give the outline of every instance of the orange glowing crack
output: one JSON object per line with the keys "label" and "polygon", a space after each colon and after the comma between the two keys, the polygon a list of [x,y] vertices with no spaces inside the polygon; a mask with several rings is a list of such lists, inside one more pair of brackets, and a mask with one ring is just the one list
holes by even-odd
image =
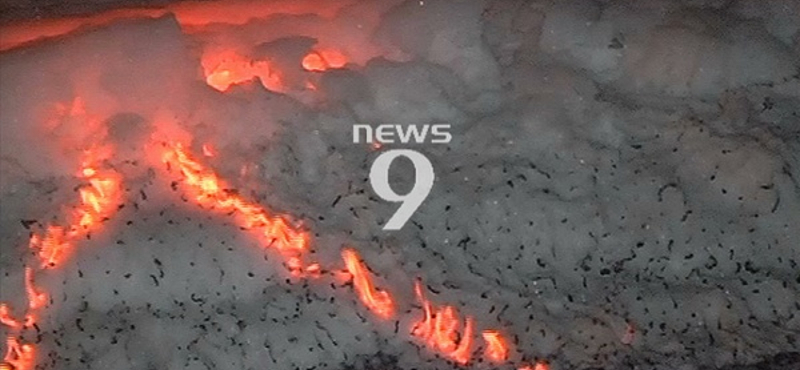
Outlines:
{"label": "orange glowing crack", "polygon": [[[104,221],[117,209],[121,192],[121,177],[114,171],[105,167],[104,162],[113,155],[113,148],[109,145],[92,147],[83,151],[81,165],[76,176],[82,183],[77,189],[79,196],[79,201],[67,215],[65,225],[51,224],[46,226],[42,232],[35,233],[30,237],[28,247],[33,250],[40,263],[38,267],[42,269],[53,268],[65,260],[76,242],[101,226]],[[33,370],[35,363],[35,344],[21,344],[18,339],[23,331],[35,326],[39,311],[48,304],[48,294],[40,290],[34,283],[34,267],[26,266],[24,270],[25,291],[28,304],[24,322],[13,318],[7,305],[0,303],[0,322],[13,332],[8,336],[6,353],[0,369]],[[66,117],[81,118],[88,131],[93,132],[98,127],[90,127],[98,121],[87,116],[85,103],[80,97],[76,97],[71,104],[57,104],[55,108],[57,117],[44,122],[51,129],[60,124],[60,120]]]}
{"label": "orange glowing crack", "polygon": [[[304,253],[308,252],[309,235],[293,226],[282,216],[270,216],[266,209],[255,203],[249,202],[227,187],[213,171],[191,157],[181,144],[174,144],[165,152],[163,159],[168,165],[177,167],[195,200],[199,205],[228,213],[236,213],[242,227],[259,229],[261,233],[286,259],[285,264],[294,276],[320,276],[323,268],[317,263],[304,265]],[[84,161],[80,174],[87,184],[80,189],[81,202],[73,214],[78,224],[67,227],[49,225],[44,236],[32,235],[30,245],[38,250],[45,269],[63,260],[77,238],[98,227],[114,208],[119,196],[120,180],[116,172],[98,169],[96,158]],[[430,349],[462,365],[467,364],[471,359],[474,336],[474,320],[468,316],[463,320],[454,306],[435,307],[424,297],[421,282],[417,281],[414,288],[417,298],[423,305],[424,317],[412,326],[411,334],[424,340]],[[345,280],[351,280],[362,303],[372,312],[385,320],[394,316],[394,302],[388,291],[377,289],[374,285],[368,268],[355,250],[346,247],[341,253],[347,269]],[[47,304],[48,295],[34,286],[32,267],[25,267],[25,285],[29,306],[24,323],[13,318],[7,305],[0,303],[0,322],[16,332],[34,326],[39,310]],[[35,344],[21,344],[14,336],[9,336],[7,352],[0,369],[32,370],[35,363]],[[485,330],[481,334],[486,345],[484,355],[489,361],[502,362],[508,359],[509,347],[504,337],[497,330]],[[549,370],[547,362],[538,362],[533,365],[524,365],[518,370]],[[203,146],[204,156],[217,155],[210,146]]]}
{"label": "orange glowing crack", "polygon": [[85,182],[79,189],[80,203],[73,212],[73,216],[76,221],[70,226],[49,225],[46,229],[44,236],[34,234],[29,241],[29,247],[37,251],[43,268],[53,267],[65,259],[68,252],[72,249],[73,242],[99,227],[106,218],[116,209],[116,205],[119,203],[121,179],[117,173],[111,170],[100,170],[94,158],[97,154],[93,151],[86,151],[84,154],[87,158],[78,176]]}
{"label": "orange glowing crack", "polygon": [[248,82],[258,78],[262,85],[268,90],[280,92],[285,90],[282,76],[276,69],[272,68],[267,61],[259,60],[251,60],[241,55],[234,51],[225,51],[217,53],[206,51],[202,58],[202,63],[207,84],[219,91],[223,92],[229,89],[231,85],[236,85]]}
{"label": "orange glowing crack", "polygon": [[33,282],[33,270],[29,267],[25,267],[25,286],[29,304],[29,308],[32,310],[36,310],[42,307],[46,304],[48,299],[47,294],[38,291]]}
{"label": "orange glowing crack", "polygon": [[255,18],[264,18],[276,14],[315,14],[327,18],[334,16],[340,8],[346,6],[349,2],[335,1],[273,1],[267,2],[255,0],[197,1],[190,0],[168,4],[161,7],[131,8],[116,9],[84,16],[66,17],[47,19],[36,18],[31,20],[15,21],[0,27],[0,51],[11,49],[41,39],[54,37],[70,33],[76,30],[106,25],[121,19],[144,18],[156,18],[171,14],[175,16],[183,31],[190,34],[196,31],[202,31],[202,26],[210,24],[244,24]]}
{"label": "orange glowing crack", "polygon": [[0,364],[0,369],[23,370],[33,370],[35,365],[35,349],[33,345],[29,344],[20,344],[16,338],[8,337],[6,342],[7,348],[2,364]]}
{"label": "orange glowing crack", "polygon": [[384,319],[390,319],[394,312],[394,303],[390,293],[384,290],[380,290],[374,287],[369,270],[361,260],[357,252],[349,247],[342,250],[342,257],[345,263],[348,272],[352,275],[354,287],[361,301],[367,308],[378,316]]}
{"label": "orange glowing crack", "polygon": [[415,293],[418,299],[423,305],[424,317],[413,326],[411,334],[426,341],[426,343],[432,350],[436,351],[462,365],[469,362],[471,355],[471,348],[473,340],[473,329],[474,323],[472,317],[466,316],[463,332],[458,332],[462,322],[454,306],[445,306],[435,310],[429,301],[425,299],[419,279],[415,284]]}
{"label": "orange glowing crack", "polygon": [[313,51],[306,55],[301,62],[304,69],[317,72],[332,69],[344,67],[347,63],[347,57],[336,49],[322,49]]}
{"label": "orange glowing crack", "polygon": [[246,200],[228,187],[213,171],[191,157],[182,144],[178,143],[169,147],[163,156],[163,161],[169,165],[175,165],[184,177],[184,183],[188,185],[189,191],[193,198],[200,206],[221,211],[225,213],[236,213],[241,226],[247,229],[258,229],[261,235],[266,238],[268,246],[276,248],[286,260],[285,264],[294,276],[318,276],[321,269],[318,264],[311,264],[307,266],[303,263],[304,254],[308,252],[310,239],[308,233],[292,226],[283,215],[272,216],[264,207]]}
{"label": "orange glowing crack", "polygon": [[17,329],[21,328],[22,324],[21,322],[13,318],[11,314],[10,315],[10,310],[7,304],[3,303],[0,306],[0,323],[7,326],[12,329]]}
{"label": "orange glowing crack", "polygon": [[[266,240],[266,245],[276,248],[285,259],[285,265],[294,276],[321,276],[323,269],[318,263],[305,264],[304,259],[309,250],[309,234],[296,226],[285,216],[273,215],[257,203],[248,201],[226,185],[211,169],[195,159],[179,143],[167,147],[162,159],[170,168],[177,168],[188,188],[188,193],[200,206],[235,215],[243,228],[256,229]],[[33,234],[28,245],[36,251],[44,269],[53,267],[65,260],[77,241],[102,225],[115,209],[121,195],[121,177],[115,171],[107,169],[101,164],[112,155],[110,147],[98,147],[87,151],[77,176],[85,183],[79,187],[80,202],[71,214],[71,221],[66,226],[48,225],[43,234]],[[472,317],[461,318],[456,308],[452,306],[435,307],[424,297],[421,282],[417,281],[414,287],[416,295],[423,307],[424,317],[412,326],[411,334],[424,340],[430,349],[463,366],[471,360],[474,337],[474,322]],[[21,332],[35,326],[39,311],[47,305],[48,295],[34,285],[34,268],[25,267],[25,286],[28,302],[28,309],[24,322],[14,319],[7,304],[0,304],[0,323],[12,330],[15,336],[8,336],[6,354],[0,366],[0,370],[34,370],[36,349],[35,344],[20,344]],[[352,282],[360,300],[369,310],[381,318],[388,319],[394,315],[394,302],[390,292],[375,287],[369,269],[354,249],[346,248],[341,252],[347,271],[333,277]],[[505,338],[497,330],[486,330],[481,333],[486,346],[484,356],[491,361],[500,363],[508,359],[509,347]],[[548,363],[539,361],[533,365],[524,365],[518,370],[549,370]],[[202,145],[202,152],[205,157],[216,157],[219,153],[209,145]],[[82,102],[78,100],[72,106],[70,114],[85,114]]]}
{"label": "orange glowing crack", "polygon": [[490,360],[497,363],[505,361],[508,359],[509,347],[504,337],[497,330],[486,330],[482,332],[483,339],[486,343],[485,356]]}

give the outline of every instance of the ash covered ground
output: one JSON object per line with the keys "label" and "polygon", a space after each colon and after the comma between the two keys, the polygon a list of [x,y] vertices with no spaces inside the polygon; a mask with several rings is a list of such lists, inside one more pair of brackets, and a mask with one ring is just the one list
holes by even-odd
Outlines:
{"label": "ash covered ground", "polygon": [[[37,345],[37,369],[375,369],[513,368],[526,361],[547,360],[551,369],[733,369],[767,361],[778,369],[798,368],[800,341],[800,183],[800,5],[793,1],[698,1],[623,2],[445,1],[296,3],[295,9],[282,2],[243,23],[201,22],[178,11],[153,18],[125,18],[0,52],[0,299],[19,317],[27,304],[24,269],[37,263],[28,246],[30,236],[50,223],[62,222],[79,196],[81,153],[97,142],[116,149],[103,165],[123,178],[117,211],[77,244],[63,264],[36,273],[36,285],[50,296],[36,325],[20,337]],[[165,169],[156,152],[169,140],[182,140],[199,156],[205,143],[217,152],[204,160],[242,196],[300,220],[313,237],[314,257],[329,268],[342,268],[341,247],[354,247],[369,265],[378,285],[392,292],[398,309],[390,320],[379,320],[360,304],[350,284],[290,278],[279,258],[228,216],[194,205]],[[411,287],[421,277],[429,298],[475,318],[476,327],[500,329],[514,344],[507,364],[489,364],[478,355],[466,366],[454,364],[413,337],[408,329],[422,312]],[[376,197],[368,181],[369,167],[383,149],[414,148],[431,158],[437,176],[431,194],[401,231],[381,230],[398,206]],[[380,149],[352,142],[352,124],[452,124],[453,141],[447,145],[386,145]],[[228,51],[248,61],[251,75],[230,86],[212,86],[213,64]],[[303,57],[316,48],[339,51],[346,64],[314,72],[302,67]],[[413,170],[398,163],[390,178],[398,193],[413,186]],[[252,66],[268,63],[270,72]]]}

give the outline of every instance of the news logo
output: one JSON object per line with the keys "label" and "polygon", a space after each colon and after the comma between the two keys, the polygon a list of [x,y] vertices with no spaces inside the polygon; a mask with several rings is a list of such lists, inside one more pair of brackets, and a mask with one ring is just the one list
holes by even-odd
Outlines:
{"label": "news logo", "polygon": [[[369,177],[370,183],[376,195],[387,201],[401,204],[384,226],[383,230],[400,230],[407,222],[428,196],[436,179],[432,163],[425,155],[416,150],[410,149],[391,149],[382,153],[376,158],[371,167]],[[364,124],[353,125],[353,143],[406,144],[448,144],[452,139],[449,124],[409,124],[405,125],[393,124],[382,124],[374,127]],[[398,194],[393,190],[389,181],[389,171],[392,164],[398,157],[404,157],[410,160],[415,170],[415,182],[413,187],[407,194]]]}

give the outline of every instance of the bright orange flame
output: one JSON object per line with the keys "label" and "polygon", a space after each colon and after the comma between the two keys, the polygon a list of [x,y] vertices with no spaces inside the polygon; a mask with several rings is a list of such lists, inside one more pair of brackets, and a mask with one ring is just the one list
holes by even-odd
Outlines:
{"label": "bright orange flame", "polygon": [[[34,233],[29,240],[29,248],[35,251],[42,268],[52,268],[64,260],[76,241],[102,225],[103,221],[115,210],[121,193],[120,189],[121,179],[115,171],[105,169],[101,164],[110,157],[113,149],[109,146],[97,146],[84,151],[81,166],[75,175],[84,182],[78,189],[80,201],[71,213],[66,226],[53,224],[46,226],[44,233]],[[17,333],[35,325],[39,310],[47,305],[48,295],[34,285],[34,268],[25,266],[25,289],[28,302],[28,311],[25,315],[24,323],[12,318],[6,304],[0,304],[0,322]],[[0,369],[32,370],[35,364],[35,344],[21,344],[15,337],[9,336],[5,358],[0,365]],[[76,97],[71,104],[56,104],[56,112],[59,117],[71,116],[76,117],[86,116],[86,104],[80,97]],[[50,122],[57,125],[58,118]],[[94,122],[87,118],[86,124]]]}
{"label": "bright orange flame", "polygon": [[30,309],[35,310],[44,306],[47,302],[47,294],[38,291],[34,284],[33,279],[33,270],[29,267],[25,267],[25,285]]}
{"label": "bright orange flame", "polygon": [[347,57],[336,49],[323,49],[321,50],[312,51],[303,58],[302,63],[303,68],[309,71],[324,71],[333,68],[343,68],[347,63]]}
{"label": "bright orange flame", "polygon": [[7,350],[2,365],[14,370],[33,370],[35,363],[35,349],[33,345],[27,344],[21,345],[17,339],[12,337],[8,337],[6,342],[7,346]]}
{"label": "bright orange flame", "polygon": [[54,225],[47,226],[44,236],[33,235],[29,242],[29,247],[38,251],[38,255],[42,264],[45,268],[54,266],[65,258],[68,251],[72,249],[73,242],[100,226],[103,221],[115,210],[119,201],[121,180],[116,172],[109,170],[100,170],[94,163],[106,157],[107,148],[102,148],[84,153],[85,157],[83,168],[79,171],[79,175],[86,183],[79,190],[80,204],[73,213],[77,223],[68,227]]}
{"label": "bright orange flame", "polygon": [[255,203],[246,200],[228,187],[213,171],[191,157],[179,142],[164,153],[163,162],[177,166],[196,201],[199,205],[227,213],[235,212],[238,216],[242,227],[250,229],[259,229],[261,235],[265,237],[269,246],[275,247],[286,259],[286,266],[294,276],[315,276],[320,270],[319,266],[311,265],[305,268],[302,260],[303,254],[308,251],[310,239],[308,233],[291,226],[284,216],[271,216],[266,209]]}
{"label": "bright orange flame", "polygon": [[420,280],[415,282],[415,294],[423,305],[424,315],[423,319],[416,323],[412,329],[412,335],[422,338],[432,350],[437,350],[447,357],[462,365],[470,361],[471,353],[471,348],[473,340],[473,329],[474,323],[472,318],[467,315],[462,333],[458,333],[461,321],[456,309],[452,306],[447,306],[434,310],[430,302],[425,299]]}
{"label": "bright orange flame", "polygon": [[258,78],[266,89],[273,91],[284,91],[285,89],[282,77],[279,72],[275,70],[265,61],[253,61],[233,51],[226,51],[218,53],[206,52],[203,56],[202,64],[203,64],[207,84],[220,91],[226,91],[230,86],[245,83]]}
{"label": "bright orange flame", "polygon": [[1,323],[13,329],[19,329],[22,325],[22,323],[15,319],[11,316],[9,307],[3,302],[0,306],[0,323]]}
{"label": "bright orange flame", "polygon": [[485,356],[490,360],[494,362],[502,362],[508,360],[509,347],[504,337],[496,330],[485,330],[482,334],[483,338],[487,345],[485,352]]}
{"label": "bright orange flame", "polygon": [[32,236],[29,243],[29,247],[34,250],[38,249],[38,255],[42,263],[43,267],[51,266],[55,266],[65,252],[71,248],[71,243],[67,241],[64,232],[64,228],[59,226],[48,226],[44,238],[37,235]]}
{"label": "bright orange flame", "polygon": [[345,262],[346,268],[353,278],[353,285],[363,304],[370,310],[381,318],[388,319],[394,314],[394,303],[390,294],[384,290],[377,290],[374,286],[368,269],[356,251],[346,247],[342,252],[342,257]]}
{"label": "bright orange flame", "polygon": [[321,55],[315,52],[313,52],[303,57],[302,64],[305,69],[311,71],[323,71],[328,68],[325,62]]}

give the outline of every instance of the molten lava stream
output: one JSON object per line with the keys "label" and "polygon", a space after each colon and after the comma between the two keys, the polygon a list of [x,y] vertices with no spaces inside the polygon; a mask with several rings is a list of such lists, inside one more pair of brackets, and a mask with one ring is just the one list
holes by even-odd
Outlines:
{"label": "molten lava stream", "polygon": [[432,305],[424,296],[421,282],[417,280],[414,287],[416,296],[423,306],[424,314],[423,319],[416,323],[412,330],[412,334],[424,340],[429,348],[462,365],[467,364],[471,357],[471,348],[473,341],[473,333],[474,323],[471,317],[466,317],[463,331],[459,333],[460,319],[454,306],[446,306],[436,309]]}
{"label": "molten lava stream", "polygon": [[486,348],[484,354],[490,361],[497,363],[503,362],[508,359],[509,350],[509,346],[504,338],[499,331],[493,330],[486,330],[482,332],[482,336],[486,344]]}
{"label": "molten lava stream", "polygon": [[213,52],[206,50],[203,55],[202,59],[202,63],[207,84],[219,91],[223,92],[228,90],[230,86],[245,83],[254,80],[258,78],[261,83],[266,89],[277,92],[282,92],[286,90],[282,75],[279,71],[271,66],[268,61],[260,60],[251,60],[231,50],[220,52]]}
{"label": "molten lava stream", "polygon": [[7,353],[1,364],[0,362],[0,370],[34,370],[36,353],[34,344],[20,344],[16,338],[8,337],[6,342],[7,346]]}
{"label": "molten lava stream", "polygon": [[[119,175],[111,169],[105,169],[101,163],[110,157],[111,147],[99,147],[84,151],[84,157],[78,176],[84,184],[79,187],[80,202],[70,216],[71,223],[66,226],[56,225],[49,225],[45,228],[44,235],[35,234],[30,237],[29,248],[35,251],[39,261],[39,268],[43,270],[55,267],[66,259],[73,248],[75,242],[102,226],[102,222],[114,212],[120,200],[120,190],[121,180]],[[32,370],[35,365],[35,357],[36,349],[34,344],[21,344],[18,338],[22,331],[34,327],[40,310],[47,305],[48,295],[34,285],[34,267],[26,266],[24,270],[25,276],[25,288],[28,304],[24,322],[13,318],[7,304],[0,302],[0,322],[11,331],[6,343],[6,353],[0,366],[0,370]]]}
{"label": "molten lava stream", "polygon": [[14,22],[0,27],[0,51],[9,50],[42,39],[57,37],[83,29],[107,25],[120,20],[146,17],[155,18],[171,14],[175,16],[183,31],[190,34],[196,31],[202,31],[204,26],[211,24],[244,24],[255,18],[266,18],[275,14],[316,14],[325,18],[333,17],[343,7],[349,4],[345,1],[272,1],[250,0],[228,0],[224,1],[183,1],[167,4],[162,7],[130,8],[111,10],[89,15],[46,19],[39,18]]}
{"label": "molten lava stream", "polygon": [[384,319],[390,319],[394,313],[394,303],[390,294],[384,290],[379,290],[374,287],[369,270],[361,260],[359,254],[354,250],[346,247],[342,252],[342,257],[345,263],[347,270],[352,276],[354,287],[361,301],[367,308],[378,316]]}
{"label": "molten lava stream", "polygon": [[212,170],[190,156],[181,143],[177,143],[168,147],[162,158],[169,168],[174,165],[184,177],[184,181],[194,201],[203,207],[220,211],[224,213],[236,213],[240,226],[247,229],[258,230],[260,235],[266,238],[266,244],[277,249],[286,260],[285,264],[293,276],[318,277],[321,271],[319,264],[315,263],[306,265],[303,261],[304,257],[308,252],[310,239],[308,233],[290,225],[286,217],[279,215],[272,215],[263,207],[258,204],[248,201],[229,188]]}
{"label": "molten lava stream", "polygon": [[348,61],[346,56],[337,50],[333,49],[322,49],[320,50],[315,50],[306,55],[301,62],[304,69],[308,71],[314,71],[318,72],[344,67]]}

